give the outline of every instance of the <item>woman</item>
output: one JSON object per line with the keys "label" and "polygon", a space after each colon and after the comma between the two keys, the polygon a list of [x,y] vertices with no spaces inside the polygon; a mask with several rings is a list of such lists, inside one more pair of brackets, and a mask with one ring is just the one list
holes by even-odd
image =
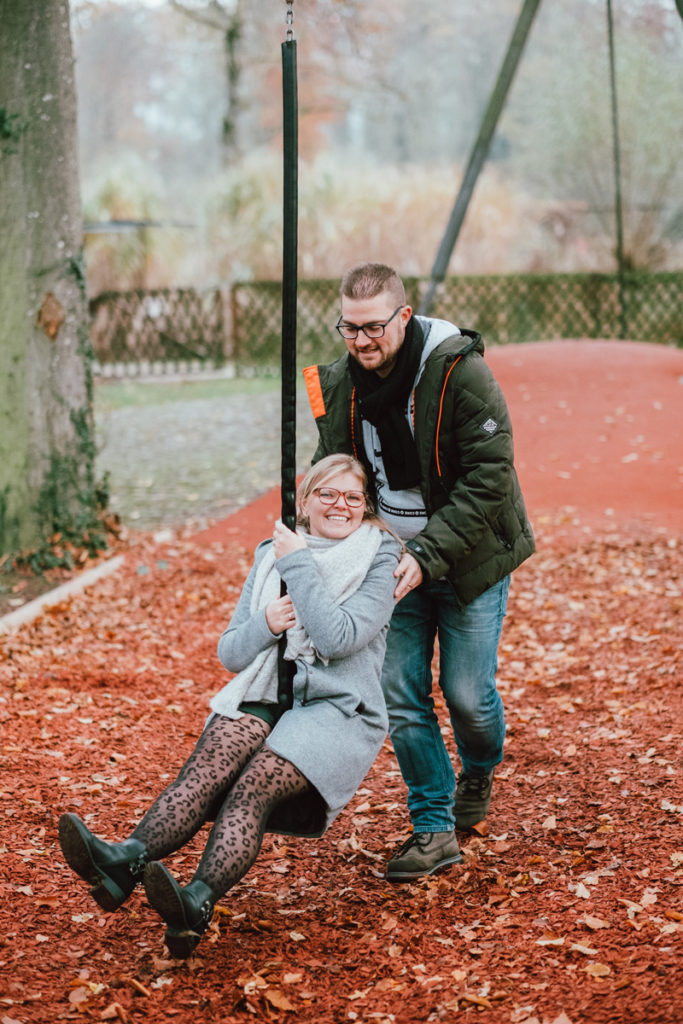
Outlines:
{"label": "woman", "polygon": [[[68,865],[90,885],[91,895],[104,910],[116,910],[142,879],[149,902],[167,923],[165,942],[174,958],[190,956],[211,921],[214,904],[242,878],[257,857],[265,831],[319,837],[352,797],[382,746],[388,725],[380,681],[387,629],[394,605],[395,572],[401,546],[376,517],[367,498],[367,480],[362,465],[348,455],[331,455],[318,462],[307,474],[297,492],[297,532],[276,523],[272,540],[262,542],[229,626],[219,640],[218,655],[225,668],[238,673],[211,701],[212,713],[195,748],[174,782],[160,795],[127,840],[110,844],[95,837],[75,814],[62,814],[59,827],[61,848]],[[159,860],[184,846],[209,819],[214,823],[194,878],[183,888]],[[277,646],[283,633],[288,634],[285,658],[294,662],[293,707],[281,714],[277,702]],[[286,582],[287,595],[280,596],[280,580]]]}

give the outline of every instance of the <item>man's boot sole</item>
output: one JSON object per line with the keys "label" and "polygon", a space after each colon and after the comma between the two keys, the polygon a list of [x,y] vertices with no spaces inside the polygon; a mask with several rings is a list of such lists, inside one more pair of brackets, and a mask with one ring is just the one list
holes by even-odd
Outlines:
{"label": "man's boot sole", "polygon": [[388,881],[401,881],[414,879],[429,876],[444,868],[454,865],[463,863],[463,856],[459,853],[458,855],[443,861],[441,861],[430,869],[411,872],[387,872],[385,876]]}

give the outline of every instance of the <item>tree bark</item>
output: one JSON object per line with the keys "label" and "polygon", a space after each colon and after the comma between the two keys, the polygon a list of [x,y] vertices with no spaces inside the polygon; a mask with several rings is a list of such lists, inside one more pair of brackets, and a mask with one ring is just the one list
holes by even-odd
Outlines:
{"label": "tree bark", "polygon": [[0,554],[36,549],[56,530],[68,535],[88,528],[94,517],[95,495],[91,365],[82,257],[82,221],[77,155],[76,103],[68,2],[61,0],[0,0],[0,311]]}

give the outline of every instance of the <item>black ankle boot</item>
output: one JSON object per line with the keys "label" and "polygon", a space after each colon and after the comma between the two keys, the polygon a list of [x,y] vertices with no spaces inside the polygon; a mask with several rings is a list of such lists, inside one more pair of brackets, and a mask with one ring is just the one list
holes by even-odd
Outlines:
{"label": "black ankle boot", "polygon": [[194,951],[202,935],[208,927],[212,918],[215,899],[211,888],[200,880],[194,880],[182,888],[165,866],[159,862],[152,862],[147,865],[144,875],[144,887],[150,904],[164,920],[168,926],[165,935],[165,941],[170,953],[174,958],[181,959],[189,957]]}
{"label": "black ankle boot", "polygon": [[140,841],[130,838],[120,843],[108,843],[95,837],[75,814],[62,814],[59,823],[59,841],[65,859],[70,868],[90,885],[90,893],[101,908],[110,912],[120,907],[143,877],[146,860],[146,849]]}

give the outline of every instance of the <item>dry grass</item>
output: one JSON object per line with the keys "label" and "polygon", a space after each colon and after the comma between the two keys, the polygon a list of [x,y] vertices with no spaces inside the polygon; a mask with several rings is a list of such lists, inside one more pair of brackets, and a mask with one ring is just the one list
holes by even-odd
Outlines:
{"label": "dry grass", "polygon": [[[389,166],[336,161],[326,157],[299,166],[299,269],[302,277],[337,277],[346,266],[368,259],[379,259],[396,265],[405,275],[426,275],[430,271],[460,184],[462,170],[447,166]],[[281,165],[279,153],[262,151],[250,155],[238,166],[196,191],[196,224],[192,230],[151,229],[143,236],[124,235],[90,240],[88,247],[88,276],[91,295],[108,288],[161,287],[180,284],[201,286],[247,279],[278,279],[281,273],[282,231]],[[580,204],[542,203],[527,195],[495,165],[489,165],[477,184],[450,267],[452,273],[552,272],[613,269],[612,243],[595,223],[592,233]],[[132,210],[135,204],[127,195],[123,208]],[[111,208],[111,186],[106,195]]]}

